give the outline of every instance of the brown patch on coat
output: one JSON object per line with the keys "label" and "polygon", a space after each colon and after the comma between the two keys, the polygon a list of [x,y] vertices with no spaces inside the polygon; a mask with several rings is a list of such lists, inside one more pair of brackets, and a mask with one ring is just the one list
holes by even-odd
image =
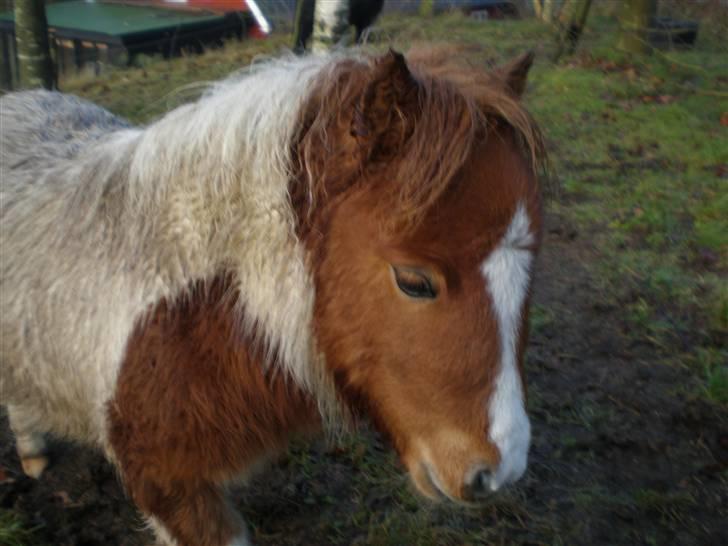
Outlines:
{"label": "brown patch on coat", "polygon": [[138,326],[128,343],[126,356],[120,371],[115,396],[109,407],[110,441],[126,487],[134,501],[146,514],[155,516],[183,546],[216,546],[225,544],[242,531],[242,525],[226,502],[222,485],[268,455],[282,451],[291,435],[318,430],[319,420],[315,402],[272,365],[267,372],[261,357],[241,335],[236,310],[236,296],[232,290],[233,280],[230,276],[221,276],[208,283],[196,283],[187,295],[174,302],[161,301]]}

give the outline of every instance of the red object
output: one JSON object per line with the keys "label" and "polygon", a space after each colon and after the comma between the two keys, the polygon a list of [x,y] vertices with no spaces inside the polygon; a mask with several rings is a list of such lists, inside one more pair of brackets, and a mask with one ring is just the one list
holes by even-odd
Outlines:
{"label": "red object", "polygon": [[[250,30],[249,36],[261,38],[267,36],[271,30],[271,25],[259,7],[260,0],[154,0],[155,3],[162,5],[171,9],[188,10],[204,10],[222,13],[239,12],[246,12],[251,14],[255,23],[255,27]],[[127,3],[134,3],[135,0],[126,0]],[[149,4],[149,1],[145,1],[144,4]]]}

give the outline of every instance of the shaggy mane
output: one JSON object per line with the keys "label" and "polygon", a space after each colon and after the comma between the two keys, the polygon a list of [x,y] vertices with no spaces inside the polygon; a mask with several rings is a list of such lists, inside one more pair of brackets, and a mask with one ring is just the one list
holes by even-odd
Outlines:
{"label": "shaggy mane", "polygon": [[[384,148],[374,152],[366,160],[376,168],[391,158],[398,163],[398,172],[390,188],[383,192],[382,211],[387,226],[401,230],[415,229],[433,205],[447,192],[475,146],[497,131],[511,131],[534,174],[544,168],[546,160],[542,136],[534,121],[496,73],[455,61],[444,47],[413,50],[407,56],[407,63],[417,87],[416,105],[413,109],[397,108],[390,122],[393,127],[387,136]],[[344,59],[327,67],[318,78],[308,107],[302,112],[301,131],[293,158],[301,187],[292,187],[293,205],[304,208],[303,221],[310,222],[313,210],[362,177],[364,166],[347,178],[323,158],[336,154],[338,144],[330,134],[335,127],[345,132],[352,113],[358,115],[358,102],[377,75],[377,58]]]}

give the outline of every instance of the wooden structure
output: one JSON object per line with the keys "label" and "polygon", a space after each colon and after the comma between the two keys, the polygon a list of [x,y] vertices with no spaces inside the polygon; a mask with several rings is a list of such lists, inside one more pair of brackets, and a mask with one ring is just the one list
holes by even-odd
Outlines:
{"label": "wooden structure", "polygon": [[[160,54],[166,58],[177,55],[184,50],[200,52],[207,46],[221,44],[223,40],[234,37],[239,38],[251,35],[266,35],[270,30],[270,26],[257,8],[256,2],[242,0],[221,2],[199,0],[190,2],[140,2],[131,0],[122,2],[114,1],[93,2],[77,1],[49,4],[46,8],[51,47],[58,73],[63,74],[90,64],[98,71],[100,63],[131,63],[137,54]],[[10,88],[18,78],[17,55],[15,41],[13,12],[0,13],[0,46],[2,62],[2,80]],[[250,8],[251,4],[256,6],[255,10]]]}

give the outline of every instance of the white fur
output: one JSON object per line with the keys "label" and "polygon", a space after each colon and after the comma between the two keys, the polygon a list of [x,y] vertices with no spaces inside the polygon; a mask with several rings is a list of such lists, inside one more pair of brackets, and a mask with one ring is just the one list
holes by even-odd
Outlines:
{"label": "white fur", "polygon": [[490,440],[498,447],[501,457],[500,465],[491,475],[490,488],[494,491],[506,483],[517,480],[525,471],[530,441],[530,424],[525,411],[523,393],[516,360],[517,345],[525,300],[530,280],[530,270],[533,259],[533,253],[524,247],[532,245],[534,241],[527,212],[523,204],[519,204],[503,239],[481,266],[492,301],[499,329],[501,361],[494,391],[488,408],[490,423]]}
{"label": "white fur", "polygon": [[146,518],[147,527],[154,533],[156,540],[155,546],[178,546],[178,542],[171,536],[163,524],[156,518],[152,516]]}
{"label": "white fur", "polygon": [[314,290],[303,249],[294,232],[295,219],[288,196],[291,163],[290,144],[298,128],[299,113],[317,76],[336,63],[330,56],[270,63],[221,83],[198,102],[180,107],[146,129],[135,128],[90,103],[60,94],[38,91],[6,95],[0,101],[0,253],[0,404],[12,404],[20,420],[34,424],[34,432],[51,432],[107,448],[106,411],[131,330],[153,304],[164,298],[177,299],[194,281],[207,279],[224,269],[235,273],[240,295],[240,316],[246,326],[255,325],[271,355],[276,351],[284,371],[298,384],[316,395],[324,412],[336,406],[333,388],[316,354],[311,326]]}

